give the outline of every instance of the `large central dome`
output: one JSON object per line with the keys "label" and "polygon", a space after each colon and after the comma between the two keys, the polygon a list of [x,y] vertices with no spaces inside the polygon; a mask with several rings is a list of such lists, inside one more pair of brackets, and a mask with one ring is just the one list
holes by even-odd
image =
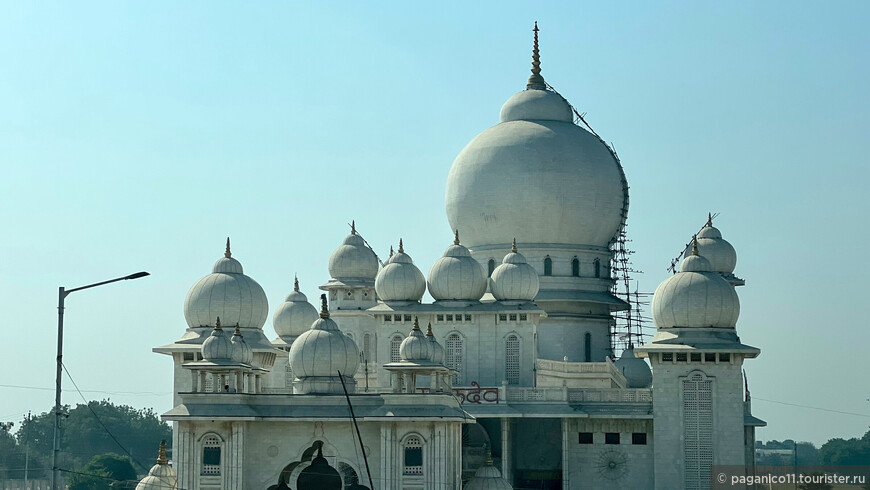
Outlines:
{"label": "large central dome", "polygon": [[509,245],[513,237],[526,237],[528,243],[607,246],[619,229],[627,196],[620,167],[612,153],[599,138],[573,123],[573,110],[560,95],[547,89],[540,74],[539,62],[536,58],[527,90],[515,94],[502,106],[500,122],[474,138],[455,159],[447,180],[446,209],[451,228],[459,230],[469,248],[486,245]]}

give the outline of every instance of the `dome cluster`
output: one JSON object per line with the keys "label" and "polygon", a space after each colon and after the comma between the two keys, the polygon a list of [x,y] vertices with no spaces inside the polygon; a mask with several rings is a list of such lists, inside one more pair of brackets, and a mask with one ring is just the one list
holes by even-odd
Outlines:
{"label": "dome cluster", "polygon": [[516,239],[514,237],[511,252],[504,257],[502,264],[495,268],[490,279],[492,295],[498,300],[507,301],[533,301],[538,292],[540,284],[539,276],[532,266],[527,263],[525,257],[517,251]]}
{"label": "dome cluster", "polygon": [[413,329],[400,345],[399,353],[402,361],[418,363],[432,363],[439,364],[443,363],[444,355],[444,349],[437,341],[434,336],[431,329],[431,324],[428,325],[426,334],[424,335],[419,326],[418,319],[415,317]]}
{"label": "dome cluster", "polygon": [[471,256],[469,249],[460,244],[459,235],[457,229],[453,245],[449,246],[442,257],[435,262],[431,268],[428,277],[429,292],[435,300],[471,301],[479,301],[486,292],[487,284],[486,274],[481,264]]}
{"label": "dome cluster", "polygon": [[231,256],[229,239],[227,239],[225,255],[215,263],[212,273],[204,277],[192,286],[187,295],[184,305],[185,320],[190,328],[214,326],[213,321],[220,316],[226,324],[237,324],[242,328],[262,329],[268,314],[268,304],[265,292],[259,284],[244,273],[241,263]]}
{"label": "dome cluster", "polygon": [[426,289],[426,281],[421,271],[414,264],[410,256],[405,253],[403,243],[400,238],[398,253],[392,255],[376,277],[375,282],[375,289],[378,296],[383,302],[420,302]]}
{"label": "dome cluster", "polygon": [[[697,235],[697,246],[699,254],[710,262],[713,271],[726,275],[732,274],[736,268],[737,256],[735,249],[729,242],[722,238],[722,235],[719,229],[713,226],[712,221],[712,215],[708,213],[708,220],[706,224]],[[687,259],[691,254],[691,250],[687,249],[684,255]]]}
{"label": "dome cluster", "polygon": [[203,343],[201,347],[201,353],[204,360],[214,362],[230,362],[244,364],[250,364],[253,360],[253,350],[244,339],[238,326],[236,326],[234,333],[230,339],[226,336],[221,326],[220,317],[216,318],[215,326],[211,334]]}
{"label": "dome cluster", "polygon": [[689,327],[704,327],[735,328],[740,309],[739,300],[733,286],[715,270],[709,260],[699,254],[698,240],[694,240],[692,254],[682,261],[679,272],[662,282],[655,291],[652,306],[654,322],[658,328]]}
{"label": "dome cluster", "polygon": [[309,329],[314,321],[318,320],[318,313],[316,308],[312,304],[308,302],[306,295],[300,291],[298,279],[294,279],[294,290],[286,297],[285,302],[279,305],[273,316],[273,326],[276,333],[283,339],[289,343],[295,338]]}
{"label": "dome cluster", "polygon": [[330,276],[334,279],[345,282],[363,281],[367,282],[373,280],[377,274],[379,266],[377,258],[373,251],[368,247],[362,237],[356,234],[355,223],[353,223],[350,235],[345,238],[342,244],[334,251],[329,260],[328,268]]}

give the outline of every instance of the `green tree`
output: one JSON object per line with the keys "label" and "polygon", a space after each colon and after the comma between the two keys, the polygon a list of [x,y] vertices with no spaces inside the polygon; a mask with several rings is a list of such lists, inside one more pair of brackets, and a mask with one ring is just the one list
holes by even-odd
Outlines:
{"label": "green tree", "polygon": [[849,439],[835,438],[828,441],[819,449],[819,457],[822,464],[829,465],[870,465],[870,430],[864,434],[862,438],[853,438]]}
{"label": "green tree", "polygon": [[127,488],[138,478],[129,457],[111,453],[96,455],[83,467],[78,472],[69,474],[68,483],[70,490],[105,490]]}

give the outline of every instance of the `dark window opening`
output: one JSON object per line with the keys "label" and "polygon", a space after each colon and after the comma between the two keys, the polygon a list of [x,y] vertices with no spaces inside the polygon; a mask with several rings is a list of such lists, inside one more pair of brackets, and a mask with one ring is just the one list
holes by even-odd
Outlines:
{"label": "dark window opening", "polygon": [[646,445],[647,443],[647,434],[645,433],[633,433],[632,436],[632,444],[635,445]]}
{"label": "dark window opening", "polygon": [[489,259],[488,264],[488,276],[491,277],[494,271],[495,267],[495,260],[493,259]]}
{"label": "dark window opening", "polygon": [[592,357],[591,353],[592,349],[591,342],[591,333],[587,332],[584,337],[585,342],[584,349],[584,356],[586,362],[592,362]]}
{"label": "dark window opening", "polygon": [[422,466],[423,457],[422,456],[422,448],[418,447],[406,447],[404,450],[405,466]]}
{"label": "dark window opening", "polygon": [[220,465],[221,448],[217,447],[203,447],[203,465]]}
{"label": "dark window opening", "polygon": [[547,276],[551,276],[552,274],[552,259],[548,257],[544,259],[544,275]]}
{"label": "dark window opening", "polygon": [[691,361],[694,362],[700,362],[701,360],[701,354],[699,353],[692,353],[690,357]]}
{"label": "dark window opening", "polygon": [[600,261],[597,257],[593,262],[594,272],[594,277],[596,278],[600,278],[601,268]]}
{"label": "dark window opening", "polygon": [[593,444],[593,433],[589,432],[580,432],[579,435],[579,444]]}
{"label": "dark window opening", "polygon": [[677,362],[686,362],[687,360],[687,354],[685,353],[677,353],[677,359],[676,357]]}
{"label": "dark window opening", "polygon": [[715,353],[705,353],[704,356],[705,362],[714,362],[716,361],[716,357]]}
{"label": "dark window opening", "polygon": [[719,356],[719,361],[722,362],[730,362],[730,354],[728,353],[720,353]]}
{"label": "dark window opening", "polygon": [[662,362],[672,362],[673,360],[673,353],[662,353]]}
{"label": "dark window opening", "polygon": [[579,260],[575,257],[572,261],[572,276],[577,277],[581,276],[580,275],[579,268]]}
{"label": "dark window opening", "polygon": [[605,433],[605,444],[620,444],[620,434],[618,433]]}

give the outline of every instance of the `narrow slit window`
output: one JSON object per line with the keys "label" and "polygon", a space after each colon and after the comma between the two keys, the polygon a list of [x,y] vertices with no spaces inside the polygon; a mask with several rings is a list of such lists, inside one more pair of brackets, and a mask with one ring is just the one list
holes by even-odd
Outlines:
{"label": "narrow slit window", "polygon": [[596,278],[600,278],[601,276],[601,268],[600,259],[596,258],[593,262],[594,276]]}
{"label": "narrow slit window", "polygon": [[493,259],[489,259],[488,264],[488,277],[491,277],[494,271],[495,267],[495,260]]}
{"label": "narrow slit window", "polygon": [[544,259],[544,275],[547,276],[552,276],[552,260],[549,256]]}
{"label": "narrow slit window", "polygon": [[579,260],[575,257],[572,261],[572,276],[574,277],[578,277],[580,276],[579,267]]}

